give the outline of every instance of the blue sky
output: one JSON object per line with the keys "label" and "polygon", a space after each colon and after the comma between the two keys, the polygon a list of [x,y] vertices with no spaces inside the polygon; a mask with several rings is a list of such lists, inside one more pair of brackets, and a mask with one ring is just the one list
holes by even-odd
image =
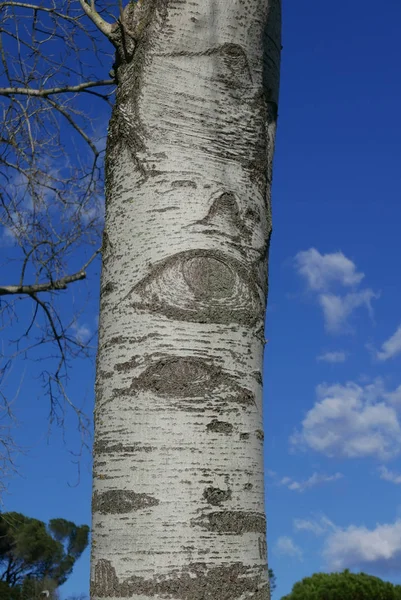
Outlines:
{"label": "blue sky", "polygon": [[[371,0],[354,0],[346,5],[315,0],[285,0],[284,5],[282,79],[274,179],[274,228],[271,250],[265,374],[265,447],[269,559],[277,577],[276,599],[289,592],[296,581],[317,571],[348,568],[361,570],[401,584],[401,280],[399,264],[401,255],[401,106],[400,38],[401,4],[396,0],[379,4]],[[73,417],[68,419],[65,443],[57,428],[47,437],[47,407],[30,363],[25,363],[20,393],[14,404],[19,421],[17,438],[29,451],[17,459],[21,475],[12,478],[4,501],[6,510],[16,510],[45,520],[59,516],[90,524],[90,462],[87,454],[81,459],[79,474],[69,449],[78,443]],[[69,392],[91,412],[94,371],[93,361],[76,361]],[[79,326],[93,332],[96,327],[98,265],[94,265],[84,291],[72,290],[75,299],[88,290],[92,292],[92,302],[80,318]],[[64,596],[88,591],[89,552],[79,561],[69,582],[62,588]]]}

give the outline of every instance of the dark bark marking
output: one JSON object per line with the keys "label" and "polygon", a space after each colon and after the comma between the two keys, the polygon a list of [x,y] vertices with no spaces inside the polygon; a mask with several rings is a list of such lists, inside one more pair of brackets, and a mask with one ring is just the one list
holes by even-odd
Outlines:
{"label": "dark bark marking", "polygon": [[182,600],[235,600],[245,597],[249,600],[269,600],[269,592],[267,566],[256,565],[251,568],[241,563],[234,563],[210,567],[205,563],[191,563],[180,571],[174,570],[164,576],[155,576],[150,579],[136,576],[132,576],[120,583],[116,575],[115,570],[110,561],[101,558],[94,567],[94,578],[91,582],[91,597],[108,598],[123,598],[139,595],[151,597],[157,596]]}
{"label": "dark bark marking", "polygon": [[240,44],[230,43],[221,45],[219,53],[222,59],[223,64],[225,68],[225,73],[219,76],[218,79],[223,82],[235,92],[239,88],[247,87],[253,84],[251,71],[246,53]]}
{"label": "dark bark marking", "polygon": [[114,597],[117,591],[118,593],[119,583],[115,570],[110,561],[104,559],[100,559],[95,566],[95,574],[94,581],[91,582],[91,595],[102,597]]}
{"label": "dark bark marking", "polygon": [[104,348],[116,345],[120,345],[126,342],[130,339],[124,336],[120,335],[121,336],[115,336],[109,339],[103,344],[102,348]]}
{"label": "dark bark marking", "polygon": [[96,455],[116,453],[124,453],[151,452],[155,450],[154,446],[139,444],[141,443],[137,443],[130,445],[125,445],[121,443],[109,445],[105,441],[95,440],[94,445],[94,454]]}
{"label": "dark bark marking", "polygon": [[183,321],[228,324],[237,323],[251,327],[258,321],[263,318],[265,298],[263,293],[261,276],[234,259],[217,250],[208,250],[197,249],[179,253],[152,265],[150,274],[132,288],[126,298],[134,294],[138,297],[133,303],[134,307],[152,312],[158,312],[170,318]]}
{"label": "dark bark marking", "polygon": [[102,287],[101,291],[101,295],[104,296],[109,294],[114,291],[115,287],[116,287],[115,284],[110,281],[106,284],[106,285]]}
{"label": "dark bark marking", "polygon": [[261,440],[259,441],[264,441],[264,434],[263,430],[259,429],[257,430],[256,431],[256,435],[257,439]]}
{"label": "dark bark marking", "polygon": [[92,508],[93,512],[99,512],[103,514],[121,514],[135,511],[154,506],[159,504],[159,500],[152,496],[142,493],[136,493],[130,490],[110,490],[100,493],[95,491],[93,495]]}
{"label": "dark bark marking", "polygon": [[236,241],[240,244],[241,240],[249,245],[255,226],[255,219],[248,219],[249,215],[245,215],[246,219],[241,217],[239,208],[235,196],[232,192],[223,192],[214,200],[206,216],[193,224],[197,225],[201,225],[205,227],[205,233],[218,233],[225,237],[229,237]]}
{"label": "dark bark marking", "polygon": [[266,536],[263,536],[258,538],[259,551],[259,555],[262,560],[267,560],[267,547]]}
{"label": "dark bark marking", "polygon": [[245,50],[241,45],[233,43],[225,43],[215,47],[209,48],[203,51],[194,51],[192,52],[184,51],[165,53],[162,55],[178,57],[182,56],[186,58],[205,56],[206,57],[213,57],[215,60],[213,81],[217,84],[223,84],[233,94],[238,95],[238,90],[243,91],[243,88],[249,88],[252,84],[252,75],[248,59]]}
{"label": "dark bark marking", "polygon": [[209,487],[204,490],[203,496],[206,501],[210,504],[214,506],[219,506],[223,503],[231,499],[232,493],[231,489],[224,490],[217,488],[213,487]]}
{"label": "dark bark marking", "polygon": [[219,512],[212,512],[192,520],[191,523],[194,526],[199,526],[205,530],[221,533],[241,535],[246,532],[255,532],[265,534],[266,530],[266,519],[263,514],[243,511],[223,511]]}
{"label": "dark bark marking", "polygon": [[[150,49],[154,43],[167,16],[167,8],[168,0],[147,0],[141,3],[128,2],[124,9],[124,28],[117,23],[113,36],[113,43],[116,49],[115,61],[113,68],[117,84],[116,97],[109,124],[107,143],[105,171],[106,179],[106,202],[110,195],[119,171],[114,169],[119,165],[118,156],[125,150],[129,150],[135,169],[142,180],[146,180],[152,172],[143,161],[140,155],[146,150],[145,140],[146,134],[139,114],[138,103],[142,86],[142,80],[148,54]],[[159,18],[154,18],[157,12]]]}
{"label": "dark bark marking", "polygon": [[[231,375],[226,374],[222,369],[200,358],[190,357],[175,357],[167,356],[158,359],[155,363],[151,365],[138,377],[134,378],[129,389],[115,390],[115,395],[122,395],[140,390],[148,390],[160,396],[165,396],[202,402],[211,402],[215,405],[231,403],[238,404],[245,408],[255,404],[254,394],[249,390],[237,384]],[[226,434],[229,428],[225,427]]]}
{"label": "dark bark marking", "polygon": [[262,385],[263,383],[262,373],[259,371],[254,371],[254,373],[253,374],[255,379],[259,385]]}
{"label": "dark bark marking", "polygon": [[114,367],[115,370],[119,372],[124,372],[131,371],[131,370],[139,365],[138,358],[141,358],[137,355],[135,355],[128,361],[126,361],[122,363],[116,364]]}
{"label": "dark bark marking", "polygon": [[166,206],[166,207],[154,209],[147,211],[149,213],[163,213],[176,210],[180,207],[174,206]]}
{"label": "dark bark marking", "polygon": [[233,429],[233,425],[227,422],[215,419],[208,423],[207,427],[206,427],[209,432],[222,433],[226,435],[228,435],[232,433]]}
{"label": "dark bark marking", "polygon": [[164,395],[192,398],[198,397],[208,391],[215,389],[219,384],[221,377],[221,369],[209,364],[205,360],[189,357],[167,357],[161,359],[146,369],[136,381],[139,387],[147,389],[159,394]]}
{"label": "dark bark marking", "polygon": [[243,440],[248,440],[250,436],[250,434],[246,432],[242,433],[240,433],[240,439]]}
{"label": "dark bark marking", "polygon": [[171,187],[190,187],[196,189],[197,187],[197,183],[191,180],[176,180],[171,182]]}
{"label": "dark bark marking", "polygon": [[235,272],[229,265],[219,257],[200,255],[201,256],[191,258],[183,263],[183,272],[184,278],[189,287],[197,298],[206,300],[210,297],[217,299],[229,297],[233,294],[236,281]]}
{"label": "dark bark marking", "polygon": [[269,3],[269,10],[266,14],[265,24],[263,34],[264,45],[263,66],[263,82],[267,100],[273,102],[277,109],[279,90],[280,68],[281,42],[281,0],[271,0]]}

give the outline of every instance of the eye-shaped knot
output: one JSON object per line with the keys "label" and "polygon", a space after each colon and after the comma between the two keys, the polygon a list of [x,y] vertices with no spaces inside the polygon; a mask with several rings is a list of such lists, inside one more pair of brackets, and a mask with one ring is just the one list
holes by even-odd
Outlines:
{"label": "eye-shaped knot", "polygon": [[161,313],[170,318],[178,320],[205,323],[236,323],[252,326],[260,317],[263,307],[264,298],[262,292],[257,286],[251,272],[238,261],[218,251],[201,249],[179,253],[154,265],[149,275],[134,287],[128,296],[135,307]]}

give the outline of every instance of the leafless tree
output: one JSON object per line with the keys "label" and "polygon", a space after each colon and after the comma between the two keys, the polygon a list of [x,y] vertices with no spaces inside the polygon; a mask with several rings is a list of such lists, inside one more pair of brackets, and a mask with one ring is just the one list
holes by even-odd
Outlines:
{"label": "leafless tree", "polygon": [[[0,463],[11,464],[13,446],[10,431],[11,399],[19,391],[7,385],[10,368],[22,369],[18,359],[32,358],[44,365],[40,370],[44,391],[50,401],[50,419],[62,425],[67,405],[74,409],[82,432],[86,431],[87,419],[76,402],[71,401],[66,390],[70,360],[90,352],[90,340],[79,331],[78,321],[83,301],[73,306],[64,299],[71,285],[84,279],[98,258],[103,217],[103,162],[105,131],[114,90],[114,81],[108,74],[112,60],[111,47],[85,14],[79,1],[40,0],[35,2],[11,1],[0,2],[0,182],[0,240],[3,258],[0,285],[0,326],[3,334],[0,350],[0,392],[1,396]],[[110,13],[105,5],[101,10]]]}

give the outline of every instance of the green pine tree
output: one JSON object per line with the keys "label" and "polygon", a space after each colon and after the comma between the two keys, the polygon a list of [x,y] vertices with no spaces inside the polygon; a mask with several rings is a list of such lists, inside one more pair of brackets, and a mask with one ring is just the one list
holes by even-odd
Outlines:
{"label": "green pine tree", "polygon": [[401,600],[401,595],[397,588],[401,588],[401,586],[396,586],[379,578],[362,573],[354,574],[347,569],[340,573],[317,573],[296,583],[293,587],[292,592],[288,595],[282,598],[282,600]]}
{"label": "green pine tree", "polygon": [[85,525],[78,526],[72,522],[60,518],[51,520],[48,525],[42,521],[14,512],[0,513],[0,600],[35,600],[43,590],[48,590],[54,597],[54,590],[65,582],[70,574],[76,561],[88,545],[89,527]]}

